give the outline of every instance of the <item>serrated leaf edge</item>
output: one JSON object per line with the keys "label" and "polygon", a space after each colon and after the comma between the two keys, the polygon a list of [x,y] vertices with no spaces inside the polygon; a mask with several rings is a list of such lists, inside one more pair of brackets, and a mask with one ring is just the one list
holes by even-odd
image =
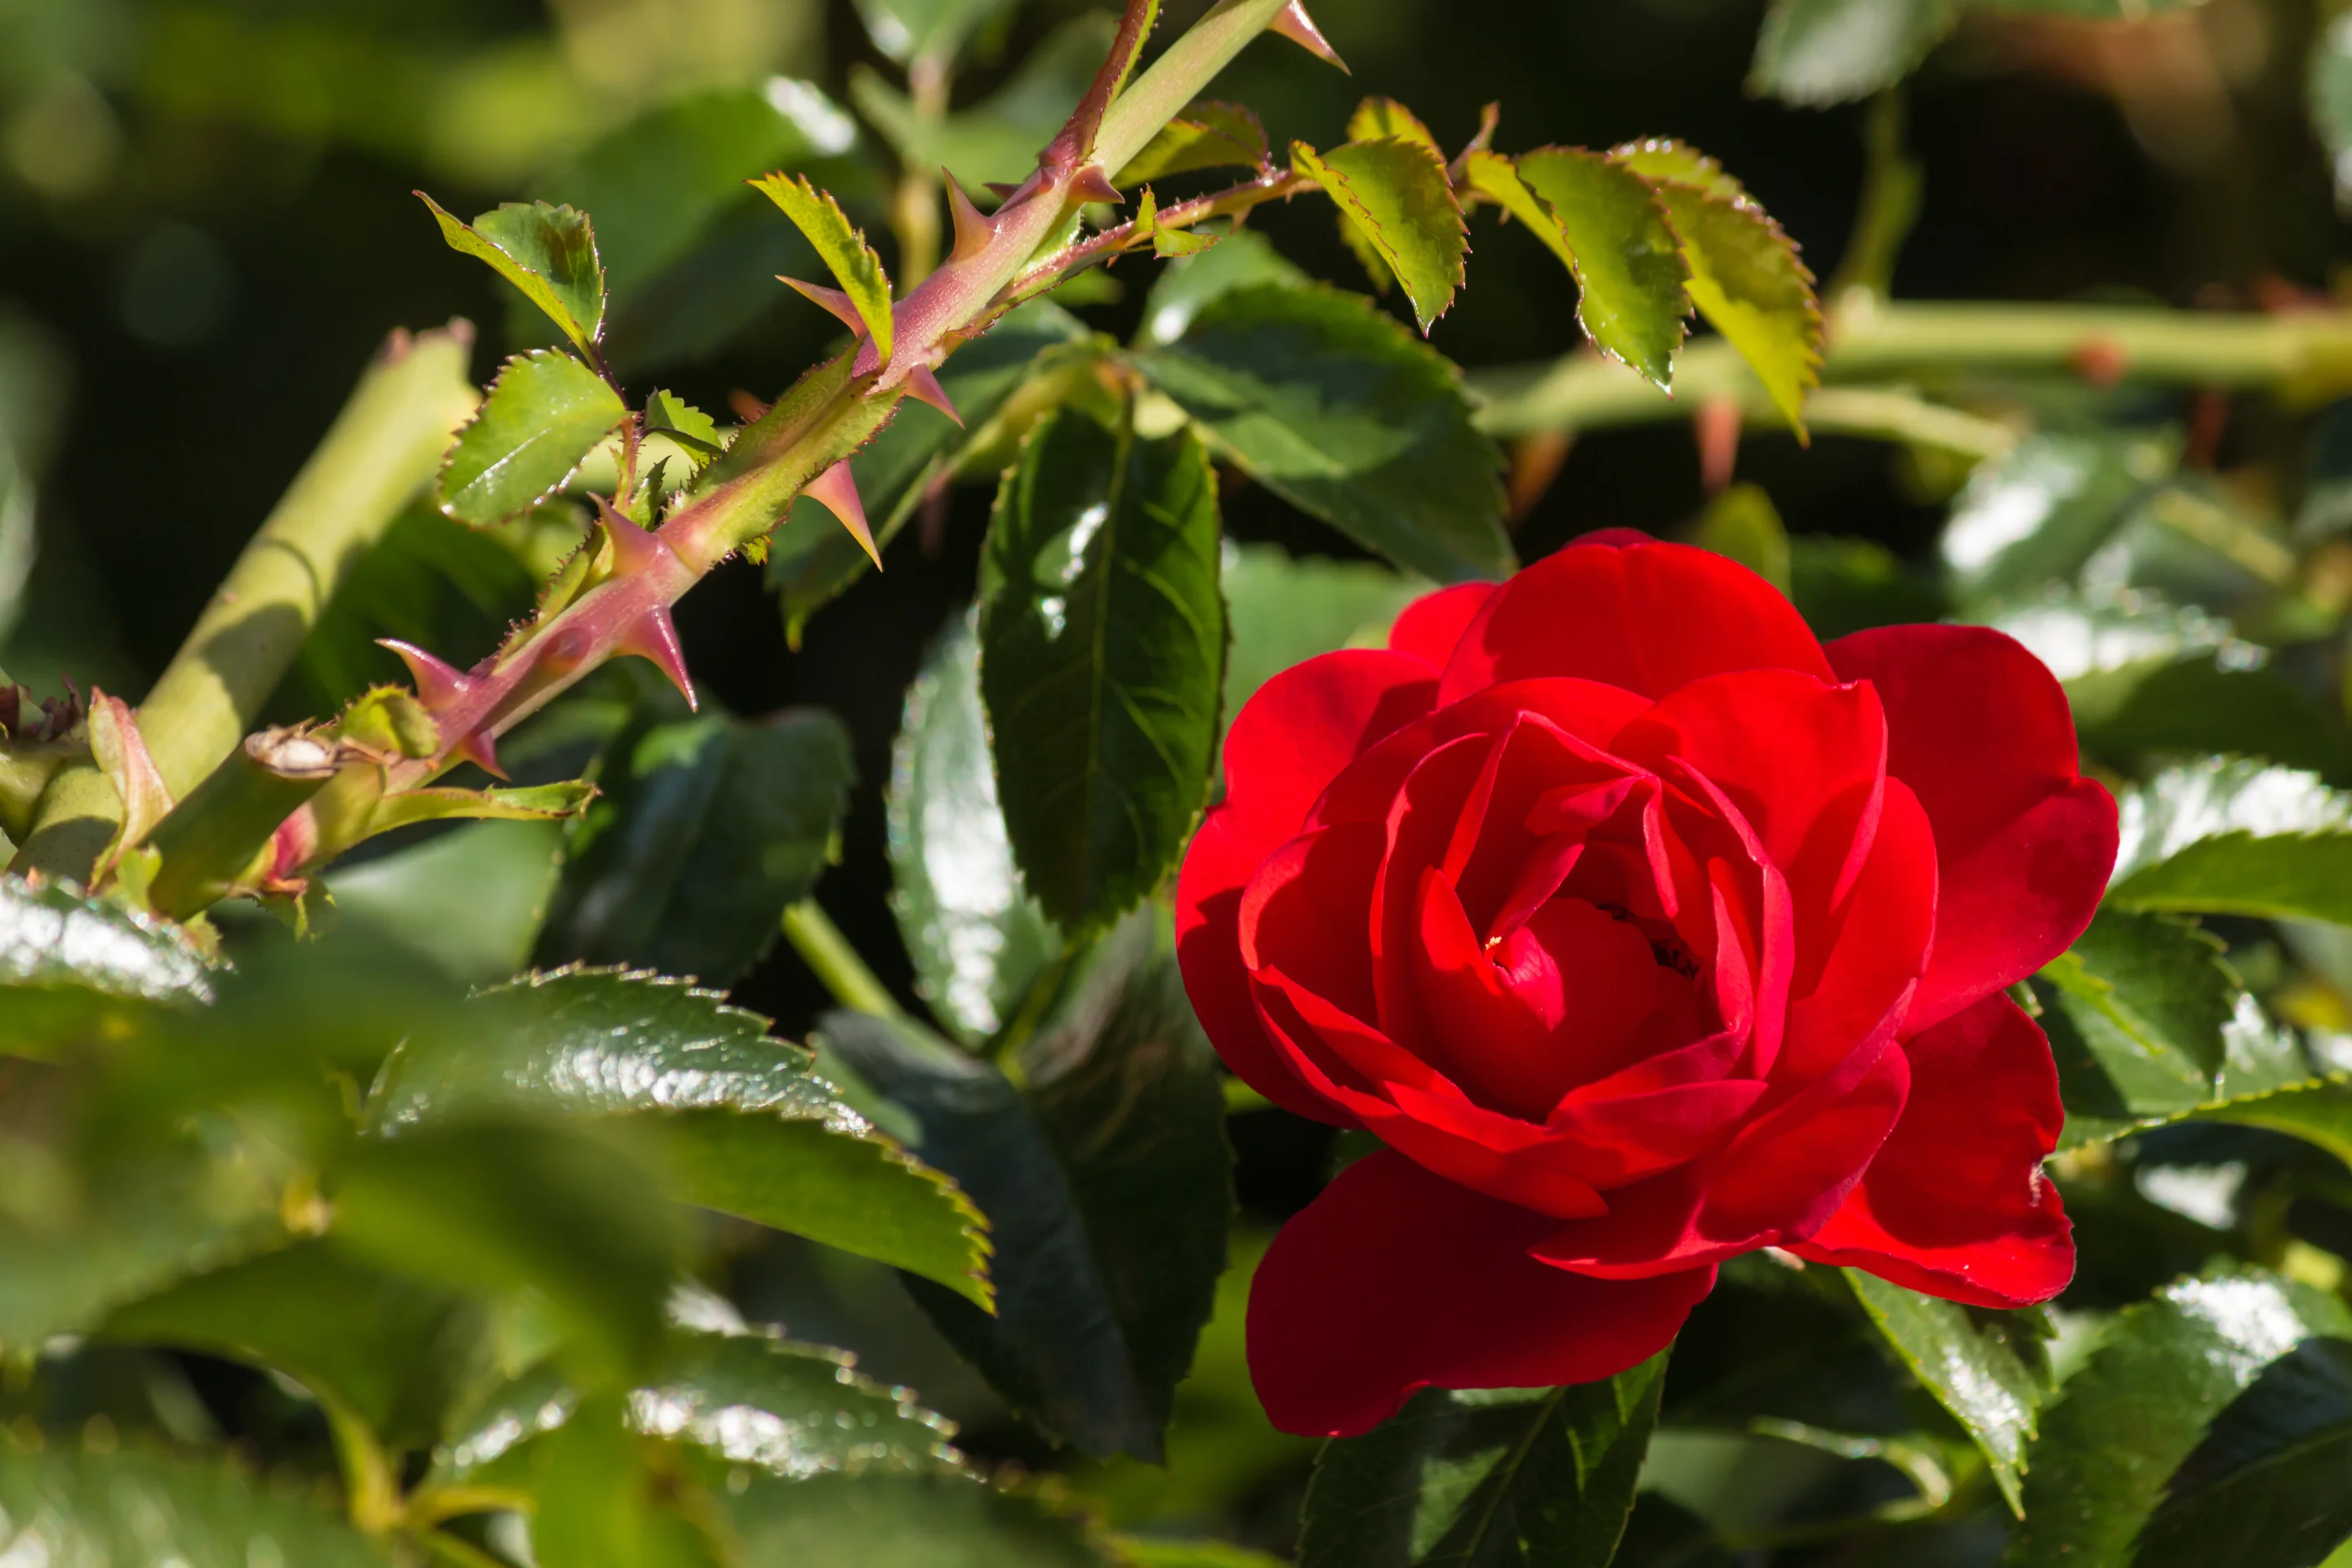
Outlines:
{"label": "serrated leaf edge", "polygon": [[458,516],[447,494],[445,481],[463,437],[487,416],[491,402],[510,370],[522,362],[555,357],[568,358],[593,373],[593,368],[564,350],[546,347],[520,351],[502,361],[489,388],[472,416],[453,434],[434,479],[435,510],[452,521],[476,531],[499,526],[545,503],[572,484],[601,442],[630,416],[625,402],[623,414],[558,480],[520,506],[489,521],[478,523]]}

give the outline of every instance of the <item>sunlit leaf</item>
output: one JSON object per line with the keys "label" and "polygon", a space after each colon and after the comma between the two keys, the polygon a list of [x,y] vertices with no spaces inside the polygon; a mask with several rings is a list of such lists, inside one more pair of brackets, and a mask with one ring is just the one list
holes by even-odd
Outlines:
{"label": "sunlit leaf", "polygon": [[1979,465],[1957,500],[1941,542],[1941,554],[1959,590],[1966,596],[1987,598],[2054,578],[2070,578],[2123,523],[2131,506],[2171,468],[2171,449],[2158,438],[2042,433],[2026,438],[2006,454]]}
{"label": "sunlit leaf", "polygon": [[1663,389],[1670,382],[1673,356],[1683,342],[1689,302],[1686,289],[1690,273],[1658,196],[1643,178],[1624,165],[1579,148],[1541,148],[1514,161],[1488,152],[1472,152],[1465,168],[1472,185],[1528,227],[1570,270],[1580,289],[1579,321],[1601,352],[1633,367]]}
{"label": "sunlit leaf", "polygon": [[1390,138],[1400,138],[1417,142],[1444,160],[1443,149],[1426,125],[1401,102],[1390,98],[1377,96],[1366,98],[1351,114],[1346,131],[1350,142],[1363,142]]}
{"label": "sunlit leaf", "polygon": [[1139,342],[1163,346],[1179,341],[1202,310],[1220,296],[1261,283],[1301,287],[1309,284],[1309,275],[1280,255],[1264,235],[1251,228],[1227,234],[1211,251],[1173,263],[1163,269],[1148,296]]}
{"label": "sunlit leaf", "polygon": [[2112,900],[2140,908],[2352,922],[2352,798],[2327,788],[2310,773],[2220,757],[2171,769],[2122,794],[2121,835]]}
{"label": "sunlit leaf", "polygon": [[1375,251],[1403,288],[1424,335],[1447,309],[1463,282],[1467,231],[1441,155],[1424,140],[1394,135],[1370,142],[1352,142],[1320,154],[1302,142],[1292,144],[1292,168],[1321,184],[1358,235]]}
{"label": "sunlit leaf", "polygon": [[308,1568],[390,1568],[394,1560],[385,1548],[352,1529],[332,1508],[313,1498],[267,1487],[230,1460],[192,1461],[137,1451],[100,1452],[56,1447],[25,1449],[12,1446],[0,1452],[0,1556],[54,1568],[251,1568],[274,1563]]}
{"label": "sunlit leaf", "polygon": [[2042,1331],[2047,1320],[2037,1312],[1995,1312],[1971,1309],[1907,1289],[1861,1270],[1846,1270],[1846,1279],[1866,1311],[1902,1362],[1974,1439],[1992,1468],[1995,1481],[2012,1510],[2021,1510],[2021,1479],[2043,1401],[2051,1392],[2052,1377]]}
{"label": "sunlit leaf", "polygon": [[[1395,564],[1440,583],[1505,576],[1515,562],[1504,528],[1499,453],[1473,426],[1456,370],[1362,299],[1333,289],[1255,284],[1219,294],[1196,309],[1179,337],[1138,357],[1151,383],[1190,413],[1217,453],[1292,504],[1327,521]],[[1213,267],[1224,245],[1188,267]]]}
{"label": "sunlit leaf", "polygon": [[0,1053],[43,1055],[76,1040],[121,1034],[152,1006],[194,1005],[212,996],[205,961],[193,942],[174,928],[53,880],[34,885],[16,876],[0,877]]}
{"label": "sunlit leaf", "polygon": [[533,350],[506,362],[478,414],[459,433],[443,464],[438,481],[441,509],[453,518],[474,526],[488,526],[520,513],[559,489],[577,470],[587,453],[627,416],[626,406],[609,384],[578,359],[557,351]]}
{"label": "sunlit leaf", "polygon": [[712,1535],[718,1527],[715,1499],[696,1479],[680,1474],[665,1446],[646,1441],[629,1429],[620,1394],[602,1389],[582,1397],[568,1419],[528,1446],[525,1483],[531,1497],[530,1535],[533,1561],[575,1568],[725,1568],[730,1554]]}
{"label": "sunlit leaf", "polygon": [[586,213],[545,203],[507,203],[464,224],[420,192],[451,247],[484,261],[541,309],[581,352],[593,357],[602,335],[605,308],[605,285],[593,229]]}
{"label": "sunlit leaf", "polygon": [[1609,1380],[1566,1388],[1473,1391],[1425,1390],[1371,1434],[1331,1441],[1319,1458],[1303,1511],[1300,1568],[1416,1568],[1421,1565],[1537,1562],[1563,1568],[1606,1568],[1624,1533],[1664,1380],[1666,1358],[1663,1353]]}
{"label": "sunlit leaf", "polygon": [[791,219],[820,256],[860,317],[878,354],[887,362],[892,348],[891,285],[878,258],[862,232],[852,226],[832,195],[815,189],[806,176],[772,174],[752,183]]}
{"label": "sunlit leaf", "polygon": [[1213,473],[1201,441],[1188,430],[1156,439],[1106,426],[1083,411],[1066,407],[1037,426],[1000,493],[984,553],[980,604],[982,677],[1008,832],[1029,892],[1053,919],[1071,931],[1106,925],[1147,894],[1174,863],[1204,805],[1217,734],[1225,646],[1224,612],[1217,584],[1221,527]]}
{"label": "sunlit leaf", "polygon": [[1953,25],[1958,13],[1956,0],[1776,0],[1764,19],[1748,86],[1790,103],[1817,106],[1848,101],[1887,88],[1910,72]]}
{"label": "sunlit leaf", "polygon": [[1205,100],[1194,102],[1168,124],[1115,177],[1115,184],[1125,189],[1180,174],[1215,167],[1240,167],[1256,171],[1267,165],[1271,155],[1266,134],[1255,113],[1242,106]]}

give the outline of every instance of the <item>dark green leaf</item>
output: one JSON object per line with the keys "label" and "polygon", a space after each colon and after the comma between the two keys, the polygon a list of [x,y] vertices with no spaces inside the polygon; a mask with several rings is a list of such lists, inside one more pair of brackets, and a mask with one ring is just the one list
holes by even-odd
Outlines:
{"label": "dark green leaf", "polygon": [[210,1000],[212,992],[204,958],[178,930],[54,880],[34,886],[16,876],[0,876],[0,1052],[43,1057],[75,1041],[115,1036],[158,1005],[192,1005]]}
{"label": "dark green leaf", "polygon": [[2065,1026],[2051,1026],[2069,1113],[2098,1118],[2161,1116],[2184,1112],[2212,1098],[2227,1049],[2224,1033],[2235,1018],[2242,984],[2221,958],[2222,944],[2188,921],[2105,909],[2070,950],[2045,968],[2036,989],[2047,1010],[2063,1016]]}
{"label": "dark green leaf", "polygon": [[232,1462],[202,1464],[138,1452],[78,1452],[53,1448],[0,1452],[0,1554],[14,1562],[61,1568],[390,1568],[394,1559],[315,1499],[267,1489]]}
{"label": "dark green leaf", "polygon": [[2008,453],[1979,465],[1955,502],[1940,547],[1960,597],[1984,599],[2073,575],[2121,525],[2134,504],[2172,468],[2172,448],[2156,437],[2042,433],[2026,438]]}
{"label": "dark green leaf", "polygon": [[1097,1458],[1121,1450],[1158,1460],[1174,1385],[1189,1366],[1224,1261],[1230,1158],[1223,1141],[1217,1066],[1185,999],[1160,912],[1143,910],[1105,941],[1065,1009],[1020,1052],[1026,1089],[905,1025],[840,1014],[825,1021],[825,1039],[871,1087],[911,1112],[922,1125],[921,1154],[959,1179],[994,1224],[999,1314],[992,1320],[936,1289],[918,1286],[915,1294],[958,1347],[1010,1401],[1045,1428]]}
{"label": "dark green leaf", "polygon": [[986,1041],[1010,1021],[1043,972],[1062,952],[1061,936],[1021,884],[999,803],[979,684],[979,645],[970,616],[959,616],[937,639],[906,700],[904,721],[895,746],[887,801],[888,848],[894,877],[893,910],[915,969],[917,988],[940,1022],[969,1045]]}
{"label": "dark green leaf", "polygon": [[1620,163],[1580,148],[1539,148],[1514,161],[1485,151],[1470,154],[1466,170],[1473,186],[1494,199],[1547,245],[1570,270],[1580,288],[1579,319],[1587,334],[1603,353],[1633,367],[1662,389],[1670,383],[1673,357],[1684,340],[1689,272],[1658,196],[1640,175]]}
{"label": "dark green leaf", "polygon": [[[2025,1487],[2026,1513],[2009,1556],[2015,1568],[2132,1562],[2131,1544],[2164,1500],[2168,1482],[2200,1448],[2227,1406],[2257,1384],[2264,1370],[2315,1336],[2352,1336],[2352,1312],[2333,1297],[2252,1269],[2166,1286],[2153,1300],[2130,1308],[2106,1331],[2088,1363],[2067,1381],[2030,1452],[2032,1466]],[[2244,1452],[2246,1433],[2233,1439],[2225,1431],[2221,1451]],[[2306,1558],[2230,1558],[2241,1562],[2313,1562]],[[2185,1526],[2197,1516],[2174,1515]]]}
{"label": "dark green leaf", "polygon": [[[1498,454],[1473,426],[1456,370],[1361,298],[1332,289],[1261,285],[1224,292],[1199,308],[1179,339],[1139,356],[1148,376],[1193,417],[1218,454],[1297,507],[1327,521],[1404,569],[1443,583],[1505,576],[1515,563],[1504,529]],[[1190,267],[1212,265],[1213,250]]]}
{"label": "dark green leaf", "polygon": [[1218,582],[1220,528],[1215,480],[1203,446],[1188,431],[1152,440],[1066,407],[1038,425],[1001,490],[982,562],[980,614],[982,675],[1007,829],[1028,890],[1051,917],[1070,931],[1105,926],[1149,893],[1179,857],[1204,804],[1217,736],[1226,635]]}
{"label": "dark green leaf", "polygon": [[2086,749],[2126,763],[2154,755],[2179,755],[2215,751],[2263,758],[2289,768],[2312,770],[2331,780],[2352,779],[2352,747],[2347,747],[2341,719],[2276,668],[2236,668],[2210,657],[2183,659],[2144,671],[2113,709],[2093,718],[2076,707],[2077,730]]}
{"label": "dark green leaf", "polygon": [[1996,1483],[2013,1511],[2022,1510],[2021,1479],[2052,1379],[2042,1330],[2047,1319],[2035,1312],[1990,1312],[1926,1296],[1858,1270],[1846,1270],[1846,1278],[1864,1309],[1903,1363],[1973,1438],[1990,1464]]}
{"label": "dark green leaf", "polygon": [[2133,873],[2114,889],[2110,897],[2126,907],[2352,923],[2352,833],[2255,835],[2238,831],[2199,840],[2160,863]]}
{"label": "dark green leaf", "polygon": [[473,526],[487,526],[517,515],[558,490],[576,471],[585,456],[628,415],[618,395],[589,367],[568,353],[536,349],[506,362],[478,414],[459,433],[443,465],[438,480],[441,508],[451,517]]}
{"label": "dark green leaf", "polygon": [[1355,231],[1402,284],[1424,335],[1449,307],[1464,279],[1464,259],[1468,250],[1466,228],[1441,154],[1423,138],[1389,134],[1376,140],[1349,142],[1320,155],[1302,142],[1292,144],[1293,169],[1320,184]]}
{"label": "dark green leaf", "polygon": [[587,214],[545,203],[507,203],[465,225],[425,196],[450,247],[484,261],[542,310],[582,353],[593,356],[603,329],[605,303],[604,278]]}
{"label": "dark green leaf", "polygon": [[1255,114],[1245,107],[1203,100],[1190,105],[1177,119],[1171,121],[1114,179],[1123,189],[1202,169],[1220,167],[1264,168],[1271,157],[1265,132]]}
{"label": "dark green leaf", "polygon": [[[971,443],[985,437],[989,426],[1051,351],[1087,341],[1085,325],[1050,301],[1034,301],[1012,312],[978,340],[959,351],[939,373],[941,384],[966,421],[962,430],[933,410],[903,402],[894,420],[853,458],[853,470],[878,545],[887,547],[935,483],[944,482]],[[795,642],[807,617],[873,569],[863,550],[820,503],[802,498],[772,538],[767,566],[768,583],[780,591],[787,630]]]}
{"label": "dark green leaf", "polygon": [[1393,618],[1427,586],[1375,563],[1291,556],[1278,546],[1266,544],[1227,545],[1221,579],[1232,629],[1223,707],[1228,723],[1260,686],[1277,673],[1315,656],[1349,646],[1380,646]]}
{"label": "dark green leaf", "polygon": [[1957,0],[1774,0],[1760,31],[1749,88],[1791,103],[1819,106],[1853,100],[1891,86],[1912,70],[1957,20]]}
{"label": "dark green leaf", "polygon": [[727,1558],[706,1527],[717,1523],[715,1500],[695,1479],[677,1474],[661,1445],[646,1442],[628,1429],[620,1395],[608,1392],[586,1396],[560,1426],[529,1445],[528,1486],[532,1497],[531,1543],[535,1561],[569,1568],[721,1568]]}
{"label": "dark green leaf", "polygon": [[399,1132],[487,1112],[626,1121],[656,1138],[673,1197],[818,1239],[933,1279],[984,1305],[990,1297],[982,1268],[988,1250],[971,1207],[951,1184],[911,1159],[845,1104],[833,1086],[814,1075],[808,1050],[766,1037],[766,1020],[681,983],[609,971],[570,970],[530,977],[482,995],[478,1033],[411,1043],[384,1071],[369,1111],[378,1126]]}
{"label": "dark green leaf", "polygon": [[1264,235],[1253,228],[1230,232],[1207,252],[1173,261],[1163,269],[1147,299],[1139,343],[1165,346],[1181,339],[1202,308],[1221,296],[1261,283],[1306,288],[1310,282],[1309,275],[1280,255]]}
{"label": "dark green leaf", "polygon": [[294,1377],[323,1400],[356,1416],[384,1443],[397,1449],[423,1449],[441,1436],[445,1416],[470,1380],[487,1372],[487,1327],[478,1308],[446,1291],[363,1267],[329,1240],[316,1240],[190,1279],[115,1313],[97,1332],[104,1339],[190,1349],[238,1359]]}
{"label": "dark green leaf", "polygon": [[821,1477],[797,1483],[761,1480],[722,1500],[746,1562],[804,1568],[1112,1568],[1120,1562],[1087,1520],[1032,1491],[1002,1489],[960,1475]]}
{"label": "dark green leaf", "polygon": [[2203,1440],[2171,1477],[2164,1502],[2144,1525],[2132,1560],[2136,1568],[2210,1568],[2217,1563],[2256,1563],[2273,1568],[2312,1568],[2352,1536],[2352,1341],[2314,1336],[2276,1360],[2215,1419]]}
{"label": "dark green leaf", "polygon": [[1320,1456],[1305,1506],[1300,1551],[1301,1568],[1387,1568],[1524,1564],[1533,1568],[1606,1568],[1625,1530],[1664,1384],[1666,1358],[1663,1353],[1608,1381],[1550,1390],[1423,1391],[1396,1416],[1369,1435],[1332,1441]]}
{"label": "dark green leaf", "polygon": [[503,981],[525,966],[556,879],[564,829],[552,823],[485,822],[458,828],[393,853],[332,869],[325,879],[341,918],[355,932],[429,960],[458,981],[483,984]]}
{"label": "dark green leaf", "polygon": [[2352,1087],[2340,1080],[2294,1087],[2278,1092],[2251,1096],[2206,1111],[2203,1119],[2263,1127],[2296,1137],[2328,1152],[2352,1167]]}
{"label": "dark green leaf", "polygon": [[1221,1542],[1171,1540],[1154,1536],[1127,1535],[1117,1537],[1114,1543],[1119,1556],[1135,1568],[1284,1568],[1284,1560],[1262,1552]]}
{"label": "dark green leaf", "polygon": [[1790,538],[1790,596],[1820,638],[1825,642],[1869,627],[1937,620],[1947,613],[1948,605],[1938,584],[1923,573],[1914,573],[1888,549],[1874,541],[1801,534]]}
{"label": "dark green leaf", "polygon": [[535,961],[545,966],[570,961],[632,964],[729,985],[745,974],[773,944],[784,908],[808,895],[826,863],[854,777],[849,736],[837,719],[817,710],[789,710],[755,722],[715,713],[670,722],[655,708],[617,738],[596,780],[603,795],[579,822],[536,946]]}

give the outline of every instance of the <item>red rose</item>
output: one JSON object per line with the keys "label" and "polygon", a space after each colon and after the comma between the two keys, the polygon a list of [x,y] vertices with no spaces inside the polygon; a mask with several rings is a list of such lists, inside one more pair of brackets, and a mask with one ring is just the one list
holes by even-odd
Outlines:
{"label": "red rose", "polygon": [[1255,1380],[1277,1426],[1334,1436],[1370,1428],[1420,1387],[1544,1386],[1610,1376],[1664,1347],[1729,1256],[1770,1245],[1963,1302],[2003,1307],[2048,1300],[2072,1277],[2070,1226],[2041,1168],[2063,1122],[2053,1058],[2041,1031],[2002,992],[2067,947],[2096,907],[2117,845],[2112,797],[2080,775],[2068,705],[2053,677],[2015,641],[1985,628],[1925,625],[1857,633],[1822,648],[1790,605],[1760,579],[1713,553],[1624,534],[1575,544],[1508,581],[1433,593],[1400,618],[1387,648],[1324,655],[1271,680],[1237,716],[1225,749],[1227,792],[1192,845],[1179,885],[1180,956],[1192,1001],[1226,1063],[1268,1099],[1310,1118],[1375,1132],[1388,1147],[1350,1167],[1281,1233],[1256,1275],[1247,1328]]}

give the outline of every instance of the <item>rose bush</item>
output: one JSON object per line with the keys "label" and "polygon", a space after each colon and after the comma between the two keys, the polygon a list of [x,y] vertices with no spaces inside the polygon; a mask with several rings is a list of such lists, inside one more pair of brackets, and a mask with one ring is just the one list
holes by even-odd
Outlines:
{"label": "rose bush", "polygon": [[1368,1430],[1419,1387],[1541,1386],[1607,1377],[1664,1347],[1728,1256],[1771,1245],[1967,1303],[2008,1307],[2050,1299],[2073,1274],[2069,1222],[2042,1167],[2063,1120],[2049,1044],[2005,991],[2064,949],[2093,916],[2116,849],[2116,808],[2103,786],[2079,775],[2074,725],[2057,681],[2014,640],[1982,627],[1919,625],[1862,632],[1822,647],[1780,594],[1721,556],[1622,533],[1581,541],[1509,580],[1432,593],[1400,617],[1386,649],[1327,654],[1271,680],[1235,718],[1225,751],[1227,791],[1188,853],[1178,892],[1180,957],[1196,1010],[1231,1068],[1279,1106],[1382,1140],[1281,1232],[1255,1279],[1247,1328],[1252,1367],[1268,1412],[1288,1430],[1342,1435]]}

